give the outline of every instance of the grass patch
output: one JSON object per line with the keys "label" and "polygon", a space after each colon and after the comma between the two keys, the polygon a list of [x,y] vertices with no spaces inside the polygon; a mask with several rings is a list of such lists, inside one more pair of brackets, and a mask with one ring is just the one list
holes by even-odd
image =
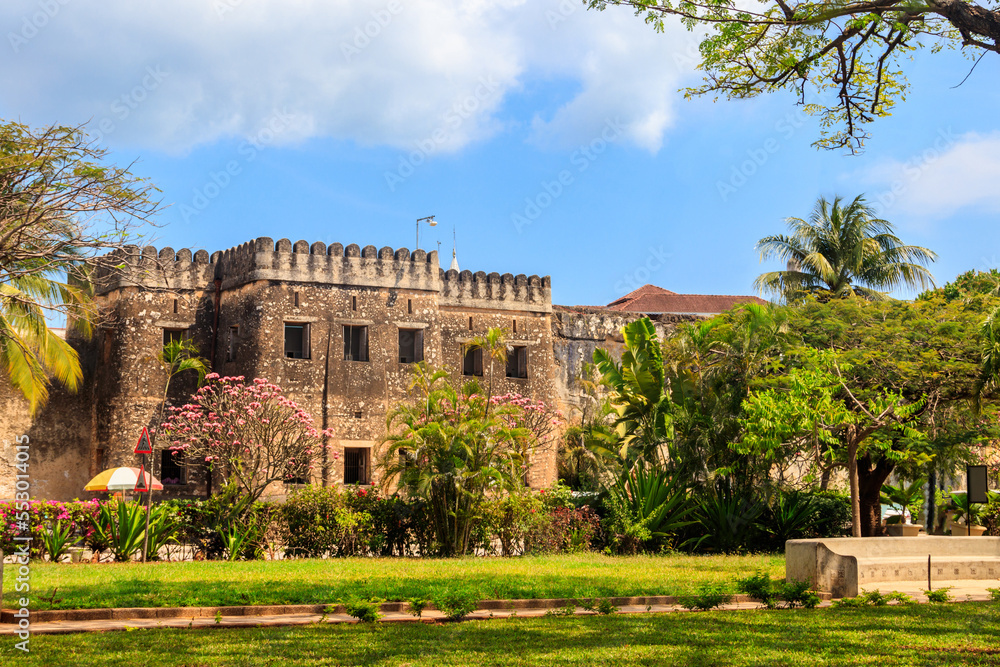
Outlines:
{"label": "grass patch", "polygon": [[[33,610],[50,608],[38,598],[58,588],[58,601],[51,608],[70,609],[113,607],[171,607],[281,604],[322,604],[350,598],[379,598],[390,601],[432,597],[432,593],[459,585],[474,592],[480,599],[553,598],[583,598],[643,595],[676,595],[690,593],[707,584],[720,584],[735,591],[735,578],[759,570],[784,578],[784,557],[780,555],[734,556],[691,556],[681,555],[618,557],[590,554],[514,558],[416,559],[349,559],[225,562],[187,562],[100,564],[55,564],[38,562],[32,563]],[[4,578],[4,600],[13,598],[14,577]]]}
{"label": "grass patch", "polygon": [[157,665],[408,665],[412,667],[438,665],[734,665],[871,665],[881,667],[904,665],[1000,665],[998,634],[1000,610],[992,603],[964,603],[952,605],[923,605],[837,610],[754,611],[531,618],[467,622],[459,624],[378,624],[369,626],[323,625],[276,628],[182,630],[149,630],[63,636],[33,636],[30,654],[22,654],[5,641],[0,648],[0,663],[7,664],[16,655],[18,665],[54,665],[131,667],[153,655]]}

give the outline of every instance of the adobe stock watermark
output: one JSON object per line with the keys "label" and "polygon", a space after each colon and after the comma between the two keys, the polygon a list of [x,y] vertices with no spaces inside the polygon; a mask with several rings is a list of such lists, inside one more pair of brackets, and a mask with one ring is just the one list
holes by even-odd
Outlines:
{"label": "adobe stock watermark", "polygon": [[451,141],[459,128],[493,97],[497,95],[500,85],[493,76],[481,76],[473,92],[455,101],[443,117],[442,124],[437,127],[425,138],[416,142],[412,151],[407,154],[399,156],[397,168],[392,171],[385,171],[384,176],[387,186],[391,192],[395,192],[396,188],[416,172],[417,168],[424,164],[430,156]]}
{"label": "adobe stock watermark", "polygon": [[671,257],[671,253],[664,251],[664,245],[656,247],[649,246],[645,261],[633,270],[623,275],[622,279],[614,285],[616,295],[623,295],[631,292],[648,283],[652,275],[664,267],[667,259]]}
{"label": "adobe stock watermark", "polygon": [[[30,594],[30,549],[32,540],[29,507],[31,487],[29,469],[30,457],[29,436],[23,435],[15,438],[15,481],[14,508],[16,512],[12,518],[14,531],[13,541],[14,545],[13,555],[16,575],[14,586],[14,593]],[[15,648],[26,653],[30,651],[30,597],[26,596],[13,598],[14,616],[17,620],[16,637],[22,641],[15,643]],[[10,442],[4,440],[4,449],[8,449]]]}
{"label": "adobe stock watermark", "polygon": [[243,141],[237,148],[238,159],[229,160],[221,170],[209,172],[207,181],[201,186],[194,189],[190,202],[181,205],[179,210],[184,221],[188,222],[202,212],[232,183],[234,178],[240,175],[246,165],[254,161],[260,153],[276,141],[276,139],[292,125],[296,116],[284,109],[274,113],[254,134]]}
{"label": "adobe stock watermark", "polygon": [[555,30],[571,16],[577,12],[585,4],[579,0],[560,0],[555,9],[546,10],[544,16],[551,30]]}
{"label": "adobe stock watermark", "polygon": [[15,55],[59,14],[63,7],[69,4],[70,0],[40,0],[37,4],[37,10],[23,16],[20,28],[17,32],[12,31],[8,32],[8,40]]}
{"label": "adobe stock watermark", "polygon": [[722,201],[726,202],[732,195],[737,193],[769,160],[773,155],[779,152],[782,146],[782,140],[786,141],[792,137],[798,129],[802,127],[808,119],[808,114],[797,108],[794,112],[790,112],[774,124],[774,131],[779,135],[768,137],[760,146],[746,150],[746,158],[739,163],[731,166],[729,177],[725,180],[717,180],[716,187]]}
{"label": "adobe stock watermark", "polygon": [[399,0],[390,0],[383,9],[371,11],[372,20],[368,21],[362,26],[356,26],[353,33],[351,42],[341,42],[340,49],[346,61],[350,63],[354,57],[361,54],[373,41],[381,35],[383,30],[390,25],[394,17],[401,13],[404,7]]}
{"label": "adobe stock watermark", "polygon": [[623,129],[620,118],[615,119],[606,121],[601,133],[587,144],[579,146],[570,156],[570,163],[576,170],[564,169],[558,172],[552,180],[541,180],[539,191],[534,195],[525,198],[525,205],[522,211],[511,213],[511,221],[519,235],[523,232],[523,228],[532,224],[575,182],[576,174],[583,174],[609,146],[621,136]]}
{"label": "adobe stock watermark", "polygon": [[882,216],[891,209],[910,186],[919,180],[927,169],[937,161],[945,152],[956,144],[958,140],[950,126],[948,128],[940,130],[933,144],[905,162],[902,166],[902,177],[894,180],[871,200],[871,204]]}
{"label": "adobe stock watermark", "polygon": [[95,140],[100,143],[119,128],[118,123],[124,122],[141,105],[148,99],[151,93],[158,89],[164,80],[169,76],[170,72],[164,69],[159,65],[147,67],[140,83],[113,101],[110,105],[110,113],[91,125],[97,130]]}

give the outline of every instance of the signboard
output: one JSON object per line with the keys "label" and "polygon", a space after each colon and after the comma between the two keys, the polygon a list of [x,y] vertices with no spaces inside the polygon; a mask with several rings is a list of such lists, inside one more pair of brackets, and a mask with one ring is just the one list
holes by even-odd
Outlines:
{"label": "signboard", "polygon": [[145,476],[144,466],[141,466],[139,470],[135,487],[135,491],[141,492],[145,492],[149,490]]}
{"label": "signboard", "polygon": [[987,466],[983,465],[967,465],[967,497],[969,503],[980,503],[985,504],[989,502],[987,491],[988,487],[987,470]]}
{"label": "signboard", "polygon": [[146,427],[143,427],[142,432],[133,453],[140,454],[151,454],[153,450],[149,436]]}

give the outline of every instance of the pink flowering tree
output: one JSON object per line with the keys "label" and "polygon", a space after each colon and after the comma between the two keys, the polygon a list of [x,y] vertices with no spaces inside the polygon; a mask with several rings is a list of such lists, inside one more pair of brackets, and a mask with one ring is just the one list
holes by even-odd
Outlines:
{"label": "pink flowering tree", "polygon": [[[235,482],[250,501],[258,499],[269,485],[275,482],[308,477],[324,462],[325,438],[332,436],[332,429],[324,431],[316,428],[312,417],[292,400],[284,396],[280,387],[259,377],[247,384],[242,376],[224,378],[214,373],[206,375],[206,384],[195,393],[190,403],[170,409],[171,415],[161,426],[172,450],[184,452],[188,461],[220,470],[227,479]],[[329,452],[331,458],[336,460],[336,452]]]}
{"label": "pink flowering tree", "polygon": [[549,450],[555,446],[559,429],[566,423],[561,412],[542,401],[511,392],[503,395],[493,396],[489,399],[493,410],[497,410],[501,421],[509,428],[524,430],[528,436],[517,441],[521,449],[522,465],[526,475],[530,466],[530,457]]}

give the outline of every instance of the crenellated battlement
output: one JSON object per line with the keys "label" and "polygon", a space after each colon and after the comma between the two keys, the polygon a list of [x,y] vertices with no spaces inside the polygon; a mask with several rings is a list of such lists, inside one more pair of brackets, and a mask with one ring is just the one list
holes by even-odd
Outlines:
{"label": "crenellated battlement", "polygon": [[210,254],[202,250],[162,248],[129,246],[98,259],[94,274],[95,289],[99,295],[127,287],[139,287],[184,290],[214,289],[214,281],[219,280],[223,290],[258,281],[283,282],[419,290],[439,293],[441,305],[551,312],[551,283],[549,277],[448,270],[439,268],[438,252],[386,247],[315,243],[260,237],[229,249]]}

